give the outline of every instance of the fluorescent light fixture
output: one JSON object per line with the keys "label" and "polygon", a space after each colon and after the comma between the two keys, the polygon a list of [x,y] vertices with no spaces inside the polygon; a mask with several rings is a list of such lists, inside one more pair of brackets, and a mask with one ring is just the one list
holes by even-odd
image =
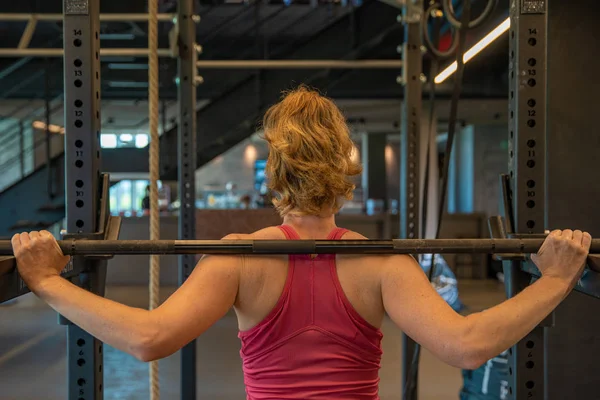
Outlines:
{"label": "fluorescent light fixture", "polygon": [[149,143],[149,138],[147,134],[137,134],[135,138],[135,146],[138,148],[145,148]]}
{"label": "fluorescent light fixture", "polygon": [[119,139],[121,142],[125,142],[127,143],[132,141],[133,139],[133,135],[127,133],[125,134],[121,134],[119,138]]}
{"label": "fluorescent light fixture", "polygon": [[[463,54],[463,61],[465,64],[473,58],[490,44],[510,28],[510,18],[508,18],[499,25],[476,44]],[[435,78],[435,83],[439,84],[443,82],[457,70],[457,62],[455,61],[439,74]]]}
{"label": "fluorescent light fixture", "polygon": [[102,148],[116,148],[117,146],[117,135],[113,134],[101,134],[100,139],[100,144]]}
{"label": "fluorescent light fixture", "polygon": [[[48,131],[52,133],[59,134],[64,134],[65,132],[65,128],[57,125],[50,124],[48,128]],[[34,121],[31,126],[35,129],[46,131],[46,123],[42,121]]]}

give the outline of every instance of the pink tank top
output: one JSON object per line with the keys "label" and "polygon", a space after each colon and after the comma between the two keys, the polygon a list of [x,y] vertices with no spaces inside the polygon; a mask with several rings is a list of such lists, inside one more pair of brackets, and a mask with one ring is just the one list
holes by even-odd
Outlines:
{"label": "pink tank top", "polygon": [[[240,351],[248,400],[318,399],[339,400],[379,400],[378,391],[382,333],[362,318],[355,310],[347,299],[339,282],[334,255],[320,255],[313,259],[310,255],[290,255],[287,279],[278,303],[266,318],[252,329],[238,333],[242,346]],[[279,226],[288,240],[300,240],[298,235],[290,226]],[[328,240],[339,240],[348,231],[338,228],[329,235]]]}

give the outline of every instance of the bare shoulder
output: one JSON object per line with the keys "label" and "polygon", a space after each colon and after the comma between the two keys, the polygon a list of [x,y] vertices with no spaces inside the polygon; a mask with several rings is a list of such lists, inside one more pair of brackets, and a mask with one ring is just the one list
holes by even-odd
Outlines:
{"label": "bare shoulder", "polygon": [[275,227],[268,227],[249,234],[243,234],[235,233],[229,234],[222,238],[222,240],[263,240],[268,239],[270,240],[285,239],[285,236],[279,228]]}
{"label": "bare shoulder", "polygon": [[343,235],[341,239],[344,240],[368,240],[368,238],[356,232],[352,231],[348,231]]}
{"label": "bare shoulder", "polygon": [[[359,258],[366,261],[367,260],[375,262],[380,266],[401,265],[407,263],[414,262],[413,258],[409,256],[400,254],[364,254],[362,255],[355,255],[350,257],[355,258]],[[349,231],[342,236],[342,240],[368,240],[370,239],[363,235],[357,232]]]}
{"label": "bare shoulder", "polygon": [[[409,268],[412,266],[418,265],[414,258],[409,255],[402,255],[398,254],[394,255],[386,254],[379,255],[375,254],[367,254],[365,255],[340,255],[339,258],[349,260],[354,260],[361,263],[372,271],[379,272],[381,277],[383,277],[389,274],[396,274],[404,268]],[[361,234],[353,231],[349,231],[343,235],[342,240],[368,240],[368,238]]]}
{"label": "bare shoulder", "polygon": [[403,269],[418,266],[418,264],[410,255],[364,254],[365,255],[340,254],[337,259],[360,264],[362,268],[368,269],[372,272],[376,272],[382,277],[392,274],[396,274],[401,273]]}
{"label": "bare shoulder", "polygon": [[[279,228],[275,227],[268,227],[249,234],[233,233],[225,236],[221,240],[285,240],[285,236]],[[265,265],[271,265],[273,260],[285,261],[286,257],[282,256],[264,255],[243,255],[241,256],[235,256],[237,259],[242,261],[243,270],[250,271],[254,275],[258,269],[257,266],[261,267]]]}

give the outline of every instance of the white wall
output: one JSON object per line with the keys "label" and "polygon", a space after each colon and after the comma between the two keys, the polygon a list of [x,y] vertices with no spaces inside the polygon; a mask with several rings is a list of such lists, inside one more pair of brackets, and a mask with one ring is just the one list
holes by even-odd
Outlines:
{"label": "white wall", "polygon": [[238,190],[252,190],[254,183],[254,161],[258,159],[266,159],[268,152],[266,142],[260,139],[255,138],[251,138],[243,141],[225,153],[219,156],[198,170],[196,172],[196,186],[198,193],[209,187],[214,190],[224,190],[226,182],[234,182],[237,186]]}
{"label": "white wall", "polygon": [[448,198],[448,212],[467,213],[478,212],[489,216],[498,215],[500,202],[499,175],[508,171],[508,151],[506,147],[507,135],[507,127],[503,124],[497,125],[470,125],[458,131],[456,136],[451,163]]}
{"label": "white wall", "polygon": [[508,173],[508,151],[507,147],[508,133],[507,125],[501,125],[480,125],[475,127],[474,171],[474,182],[475,192],[473,204],[475,212],[480,212],[489,216],[498,215],[500,203],[500,185],[499,175]]}
{"label": "white wall", "polygon": [[[430,140],[429,175],[429,182],[427,182],[428,195],[426,227],[421,227],[420,236],[427,238],[434,238],[437,228],[439,196],[439,173],[437,143],[437,122],[431,130],[429,127],[429,118],[423,117],[421,121],[420,152],[420,166],[421,198],[423,196],[425,185],[425,173],[428,139]],[[421,199],[421,207],[420,214],[423,213]]]}

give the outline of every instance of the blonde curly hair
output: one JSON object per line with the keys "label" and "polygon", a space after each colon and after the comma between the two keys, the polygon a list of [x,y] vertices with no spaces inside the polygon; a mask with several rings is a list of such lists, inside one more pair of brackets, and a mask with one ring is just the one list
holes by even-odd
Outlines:
{"label": "blonde curly hair", "polygon": [[301,86],[292,91],[285,92],[281,101],[270,108],[266,113],[263,121],[264,137],[268,144],[269,152],[266,169],[269,189],[276,193],[273,203],[280,215],[284,216],[292,211],[302,215],[320,215],[324,212],[338,212],[345,200],[351,200],[355,186],[349,178],[361,173],[363,167],[357,162],[352,160],[353,145],[345,117],[332,100],[305,86]]}

